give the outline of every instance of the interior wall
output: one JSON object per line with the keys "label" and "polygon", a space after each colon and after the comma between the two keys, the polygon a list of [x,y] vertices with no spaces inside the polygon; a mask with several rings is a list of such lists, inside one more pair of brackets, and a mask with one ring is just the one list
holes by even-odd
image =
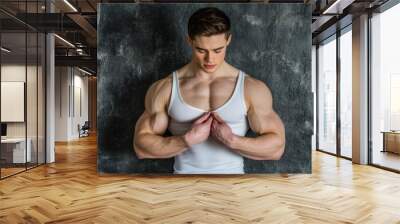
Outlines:
{"label": "interior wall", "polygon": [[82,126],[88,119],[88,77],[83,75],[79,70],[75,69],[74,68],[73,73],[74,80],[72,86],[73,86],[72,91],[73,96],[71,96],[73,100],[72,105],[73,106],[72,111],[71,129],[70,135],[74,138],[79,138],[78,125]]}
{"label": "interior wall", "polygon": [[[24,114],[26,113],[26,120],[23,122],[3,122],[7,124],[7,138],[23,138],[27,137],[30,150],[27,154],[31,156],[28,161],[31,162],[28,166],[38,163],[40,164],[45,162],[44,151],[45,150],[44,141],[44,97],[43,69],[42,66],[30,65],[25,66],[25,64],[15,63],[3,63],[1,73],[2,75],[1,80],[5,82],[24,82],[26,86],[26,91],[24,99],[25,103],[22,109]],[[10,108],[1,108],[1,110],[7,110]],[[6,95],[1,97],[7,97]]]}
{"label": "interior wall", "polygon": [[[36,88],[37,82],[36,75],[36,66],[27,66],[27,76],[28,82],[25,81],[25,65],[13,64],[3,64],[1,67],[1,81],[19,81],[27,83],[27,98],[26,100],[29,111],[36,111],[37,107],[43,107],[42,101],[39,101],[39,106],[37,103],[37,97]],[[7,137],[25,137],[25,122],[7,122]],[[36,123],[37,119],[37,113],[27,113],[27,117],[28,133],[37,133],[37,127]],[[39,66],[39,75],[42,69]],[[1,110],[6,109],[5,107]]]}
{"label": "interior wall", "polygon": [[89,105],[88,110],[90,126],[90,131],[92,132],[96,132],[97,130],[97,78],[95,77],[90,77],[88,80],[88,93]]}
{"label": "interior wall", "polygon": [[55,72],[55,123],[55,141],[67,141],[79,138],[78,125],[82,126],[86,120],[88,121],[88,77],[75,68],[71,67],[56,67]]}
{"label": "interior wall", "polygon": [[55,141],[68,141],[68,125],[69,111],[68,112],[69,105],[69,101],[68,103],[69,97],[68,95],[69,91],[69,85],[70,81],[69,80],[70,76],[68,74],[68,67],[56,67],[55,70],[56,75],[55,76],[55,121]]}

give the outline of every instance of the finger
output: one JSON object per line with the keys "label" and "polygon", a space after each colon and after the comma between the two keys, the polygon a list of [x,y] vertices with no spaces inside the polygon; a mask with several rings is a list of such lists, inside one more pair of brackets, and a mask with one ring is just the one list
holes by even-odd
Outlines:
{"label": "finger", "polygon": [[212,124],[211,131],[217,135],[217,133],[219,133],[221,129],[221,124],[217,122],[219,121],[214,120],[214,122]]}
{"label": "finger", "polygon": [[211,131],[210,134],[213,138],[218,139],[216,132]]}
{"label": "finger", "polygon": [[209,111],[208,113],[206,113],[203,115],[198,119],[194,122],[194,124],[198,124],[202,123],[207,120],[210,116],[210,115]]}
{"label": "finger", "polygon": [[218,122],[223,123],[224,123],[224,120],[215,112],[212,113],[213,116]]}
{"label": "finger", "polygon": [[217,120],[215,118],[212,123],[212,127],[214,128],[218,128],[217,127],[219,124]]}
{"label": "finger", "polygon": [[212,123],[211,128],[211,132],[212,136],[217,137],[218,137],[218,127],[219,125],[217,121],[215,119]]}
{"label": "finger", "polygon": [[212,116],[209,116],[209,117],[205,123],[207,126],[211,126],[212,122],[213,124],[214,118],[213,120]]}

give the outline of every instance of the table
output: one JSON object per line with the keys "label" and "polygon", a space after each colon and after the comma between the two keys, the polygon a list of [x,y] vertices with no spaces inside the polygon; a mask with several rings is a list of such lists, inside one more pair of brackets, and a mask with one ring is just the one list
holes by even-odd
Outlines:
{"label": "table", "polygon": [[25,138],[7,138],[5,139],[1,139],[1,155],[2,159],[5,159],[6,163],[22,163],[31,162],[31,145],[32,143],[30,138],[26,139],[28,143],[27,147],[25,152],[25,145],[26,145]]}
{"label": "table", "polygon": [[383,151],[381,152],[390,152],[400,154],[400,131],[384,131],[380,133],[383,133]]}

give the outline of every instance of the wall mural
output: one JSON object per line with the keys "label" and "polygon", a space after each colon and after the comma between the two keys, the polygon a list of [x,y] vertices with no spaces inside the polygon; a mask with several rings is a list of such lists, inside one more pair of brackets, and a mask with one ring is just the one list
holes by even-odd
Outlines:
{"label": "wall mural", "polygon": [[[100,4],[98,19],[98,106],[97,110],[98,134],[98,173],[120,173],[141,174],[145,173],[208,174],[274,173],[311,173],[311,138],[313,131],[313,96],[311,90],[311,7],[305,4],[260,4],[256,3],[214,4],[186,4]],[[189,18],[198,10],[207,7],[215,8],[223,12],[230,20],[230,40],[217,35],[196,37],[192,43],[187,39]],[[219,78],[201,79],[199,74],[213,74]],[[213,47],[229,42],[221,51]],[[207,17],[209,21],[219,22],[218,18]],[[203,129],[203,135],[193,129]],[[282,137],[285,144],[280,148]],[[225,58],[219,52],[224,50]],[[148,91],[145,107],[145,96]]]}

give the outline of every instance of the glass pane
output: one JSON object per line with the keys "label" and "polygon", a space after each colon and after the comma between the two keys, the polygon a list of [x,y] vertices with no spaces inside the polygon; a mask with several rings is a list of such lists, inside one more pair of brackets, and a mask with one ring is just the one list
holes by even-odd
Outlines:
{"label": "glass pane", "polygon": [[30,159],[27,164],[28,168],[32,167],[37,165],[37,156],[38,158],[37,149],[38,151],[37,142],[37,135],[38,129],[37,120],[37,103],[38,105],[37,98],[38,98],[37,93],[37,79],[38,67],[37,69],[38,58],[37,56],[38,52],[37,45],[38,37],[36,31],[27,33],[28,42],[27,69],[27,93],[26,97],[27,105],[27,141],[31,152],[30,155]]}
{"label": "glass pane", "polygon": [[25,170],[26,161],[30,161],[29,143],[28,146],[28,152],[26,146],[26,130],[25,107],[26,79],[26,36],[25,32],[11,33],[3,33],[1,35],[1,42],[2,48],[7,50],[1,50],[1,117],[2,129],[1,152],[1,172],[2,178],[21,171]]}
{"label": "glass pane", "polygon": [[45,50],[45,34],[40,33],[38,37],[39,38],[38,53],[38,61],[39,59],[38,68],[38,75],[37,79],[38,83],[38,163],[41,164],[45,163],[45,61],[46,57]]}
{"label": "glass pane", "polygon": [[352,34],[351,30],[343,34],[340,38],[340,66],[341,70],[340,89],[340,106],[341,134],[341,155],[351,158],[352,156]]}
{"label": "glass pane", "polygon": [[318,76],[318,82],[319,100],[318,104],[319,114],[319,131],[318,136],[319,149],[332,153],[336,153],[336,40],[334,37],[333,40],[329,42],[319,46],[318,51],[318,69],[319,67]]}
{"label": "glass pane", "polygon": [[[37,120],[38,112],[38,89],[37,85],[38,67],[37,68],[38,60],[38,34],[36,30],[28,29],[27,32],[27,79],[26,83],[27,89],[26,99],[27,127],[27,140],[28,148],[31,151],[30,156],[31,157],[28,161],[27,166],[29,168],[37,166],[38,161],[38,141],[37,137],[38,127]],[[29,15],[33,13],[37,13],[39,10],[39,6],[37,1],[32,1],[27,3],[26,11],[28,14],[28,19],[31,23],[36,24],[38,23],[38,17]]]}
{"label": "glass pane", "polygon": [[[45,105],[44,101],[45,97],[45,77],[44,73],[45,57],[45,38],[44,34],[39,33],[31,27],[18,20],[11,18],[7,15],[0,12],[0,19],[7,22],[1,24],[1,75],[1,86],[2,102],[1,106],[2,138],[2,142],[0,148],[0,175],[2,178],[34,166],[45,161]],[[45,13],[45,0],[35,1],[0,1],[0,6],[23,20],[26,18],[32,26],[39,23],[38,17],[31,15],[34,13]]]}
{"label": "glass pane", "polygon": [[372,163],[398,170],[400,170],[400,102],[400,66],[398,53],[400,52],[400,30],[396,29],[400,20],[400,3],[392,8],[380,14],[374,15],[372,19],[372,78],[371,82],[372,88],[372,100],[371,98],[372,109],[371,113],[372,117]]}

